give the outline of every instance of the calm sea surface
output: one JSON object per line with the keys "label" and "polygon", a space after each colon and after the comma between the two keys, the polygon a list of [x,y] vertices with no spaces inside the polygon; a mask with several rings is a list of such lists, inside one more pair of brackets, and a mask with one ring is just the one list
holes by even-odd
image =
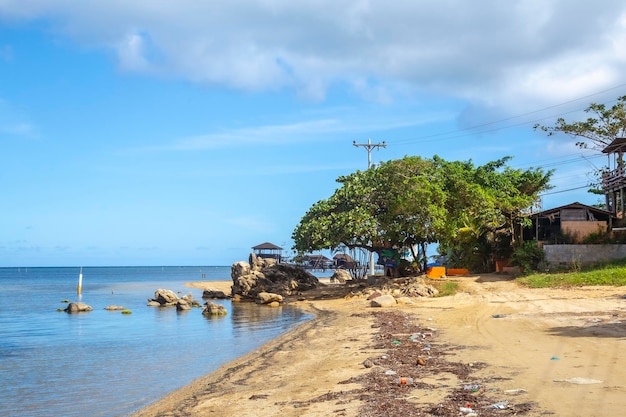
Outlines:
{"label": "calm sea surface", "polygon": [[[249,352],[311,317],[292,307],[265,308],[251,304],[220,301],[228,310],[228,316],[209,318],[203,316],[198,308],[178,313],[175,308],[146,307],[147,299],[152,298],[157,288],[170,289],[183,295],[191,293],[196,300],[201,300],[202,291],[185,287],[184,282],[230,280],[230,267],[83,267],[83,292],[79,301],[76,291],[80,268],[0,268],[0,292],[4,298],[0,312],[0,416],[124,416],[232,360]],[[64,300],[85,302],[93,307],[92,313],[68,314],[56,310],[67,306]],[[120,305],[132,311],[130,315],[103,310],[107,305]]]}

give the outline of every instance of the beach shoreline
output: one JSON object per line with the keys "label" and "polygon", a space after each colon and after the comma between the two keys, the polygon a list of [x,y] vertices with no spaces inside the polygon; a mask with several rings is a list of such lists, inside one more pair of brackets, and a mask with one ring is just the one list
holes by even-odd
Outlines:
{"label": "beach shoreline", "polygon": [[[626,409],[626,372],[621,354],[626,346],[626,289],[619,287],[587,287],[571,289],[528,289],[520,287],[507,277],[494,275],[446,278],[458,282],[461,289],[455,296],[436,298],[413,298],[412,302],[383,309],[371,307],[364,297],[300,301],[293,304],[313,314],[313,318],[255,350],[134,413],[132,417],[165,416],[254,416],[259,415],[312,416],[339,415],[343,416],[388,415],[372,411],[375,401],[384,402],[387,394],[392,394],[396,405],[404,410],[404,415],[435,415],[424,412],[435,407],[450,407],[450,414],[441,413],[437,415],[458,415],[460,406],[468,405],[476,407],[489,401],[506,405],[508,411],[527,416],[553,415],[618,416]],[[393,333],[392,340],[383,332],[386,322],[380,323],[382,313],[387,321],[394,317],[422,327],[419,334],[433,338],[419,342],[420,350],[408,341],[411,334]],[[389,362],[402,349],[412,349],[424,358],[423,365],[413,363]],[[416,384],[401,391],[393,384],[394,378],[383,373],[399,370],[413,378]],[[188,284],[196,288],[211,287],[229,291],[231,281]],[[474,392],[462,392],[467,383],[480,387]],[[482,409],[479,415],[491,415],[502,410]]]}

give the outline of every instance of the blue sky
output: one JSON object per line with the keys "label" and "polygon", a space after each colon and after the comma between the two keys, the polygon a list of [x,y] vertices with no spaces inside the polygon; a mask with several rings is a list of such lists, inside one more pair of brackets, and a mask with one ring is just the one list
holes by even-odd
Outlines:
{"label": "blue sky", "polygon": [[385,141],[388,147],[372,151],[373,163],[415,155],[481,163],[512,155],[511,167],[556,169],[551,193],[542,197],[544,209],[572,202],[595,204],[599,198],[585,192],[589,172],[607,162],[596,150],[579,151],[570,137],[547,137],[532,130],[534,123],[552,125],[558,116],[577,121],[590,102],[613,104],[626,90],[626,5],[619,1],[585,2],[556,1],[332,1],[142,1],[0,0],[0,266],[157,265],[226,265],[246,259],[253,245],[269,241],[290,249],[293,228],[312,204],[333,194],[336,177],[367,168],[367,151],[352,144]]}

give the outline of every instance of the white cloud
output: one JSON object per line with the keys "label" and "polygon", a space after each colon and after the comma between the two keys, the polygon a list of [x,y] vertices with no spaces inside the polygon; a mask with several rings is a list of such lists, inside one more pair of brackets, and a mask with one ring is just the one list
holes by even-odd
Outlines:
{"label": "white cloud", "polygon": [[412,2],[383,2],[359,0],[319,1],[262,0],[239,2],[200,2],[192,0],[170,2],[110,0],[98,2],[1,0],[0,17],[20,20],[45,18],[55,22],[58,30],[82,43],[114,48],[122,69],[138,72],[156,72],[208,84],[216,84],[249,91],[262,91],[291,88],[300,96],[323,101],[329,87],[336,83],[348,83],[369,100],[390,101],[398,94],[397,85],[404,85],[414,92],[433,92],[466,99],[477,106],[488,108],[515,106],[514,110],[567,100],[624,82],[626,27],[626,4],[617,0],[573,3],[567,0],[531,0],[520,2],[444,0]]}

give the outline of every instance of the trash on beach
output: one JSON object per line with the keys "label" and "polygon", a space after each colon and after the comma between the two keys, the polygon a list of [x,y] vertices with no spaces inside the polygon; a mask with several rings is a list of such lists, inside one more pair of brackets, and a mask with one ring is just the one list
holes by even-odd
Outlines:
{"label": "trash on beach", "polygon": [[480,385],[478,384],[469,384],[463,386],[463,389],[467,391],[471,391],[476,392],[479,388],[480,390]]}
{"label": "trash on beach", "polygon": [[490,405],[484,408],[497,409],[506,409],[508,406],[508,402],[509,401],[505,400]]}
{"label": "trash on beach", "polygon": [[391,344],[398,346],[396,345],[401,345],[401,342],[397,340],[393,340],[392,339]]}
{"label": "trash on beach", "polygon": [[475,409],[474,411],[471,407],[460,407],[459,410],[460,412],[465,413],[475,413]]}
{"label": "trash on beach", "polygon": [[592,379],[579,377],[573,377],[575,378],[561,379],[554,379],[554,382],[566,382],[574,384],[584,385],[589,384],[594,384],[601,383],[604,381]]}
{"label": "trash on beach", "polygon": [[504,314],[495,314],[491,316],[493,317],[491,318],[503,318],[507,316]]}
{"label": "trash on beach", "polygon": [[514,389],[506,390],[502,391],[506,394],[521,394],[529,392],[525,389],[517,388],[519,389]]}
{"label": "trash on beach", "polygon": [[398,377],[400,378],[396,378],[394,382],[399,385],[413,385],[414,381],[413,378],[409,377]]}
{"label": "trash on beach", "polygon": [[395,371],[390,369],[390,370],[385,371],[385,374],[388,375],[395,375],[398,373]]}
{"label": "trash on beach", "polygon": [[551,360],[556,361],[560,360],[561,359],[557,356],[553,356],[552,355]]}

